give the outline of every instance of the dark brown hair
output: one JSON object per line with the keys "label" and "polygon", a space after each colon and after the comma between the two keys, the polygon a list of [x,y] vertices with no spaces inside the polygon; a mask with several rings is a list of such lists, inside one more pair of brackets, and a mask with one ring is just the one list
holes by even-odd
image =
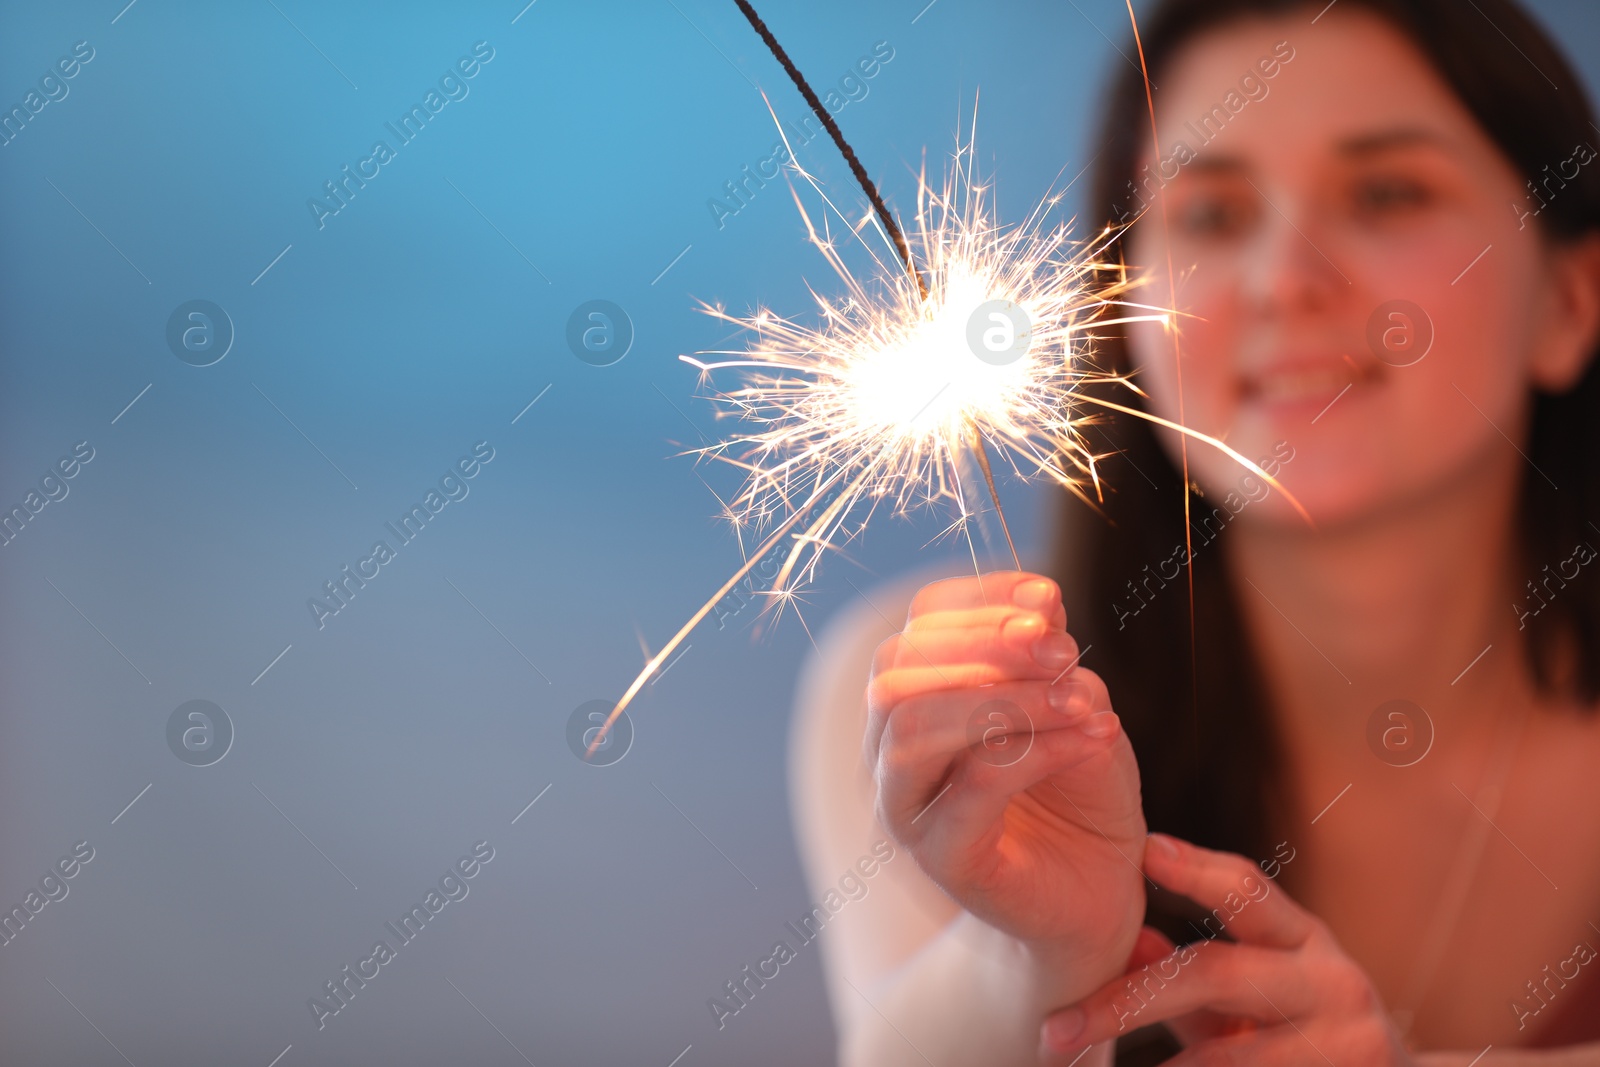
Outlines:
{"label": "dark brown hair", "polygon": [[[1273,804],[1282,797],[1279,750],[1264,688],[1220,548],[1207,547],[1228,519],[1200,496],[1192,496],[1193,660],[1188,585],[1181,574],[1131,616],[1134,590],[1156,590],[1150,579],[1184,543],[1184,481],[1145,420],[1115,415],[1090,431],[1096,451],[1119,453],[1104,464],[1108,488],[1102,514],[1065,494],[1056,568],[1067,602],[1070,626],[1082,646],[1094,645],[1085,663],[1103,676],[1137,752],[1150,828],[1263,860],[1272,854]],[[1518,171],[1532,181],[1596,134],[1582,83],[1549,38],[1513,0],[1343,0],[1386,19],[1412,40]],[[1519,507],[1522,560],[1530,577],[1572,553],[1575,542],[1600,538],[1600,361],[1593,361],[1577,386],[1563,395],[1537,395],[1525,454],[1560,490],[1537,475],[1524,478]],[[1600,585],[1586,570],[1527,625],[1525,649],[1539,686],[1593,704],[1600,695]],[[1144,84],[1138,70],[1117,62],[1097,147],[1103,144],[1089,214],[1115,220],[1128,216],[1136,172],[1150,135]],[[1152,79],[1158,86],[1177,53],[1200,33],[1252,16],[1304,18],[1308,36],[1322,3],[1303,0],[1163,0],[1139,25]],[[1587,166],[1553,197],[1535,220],[1549,240],[1567,241],[1600,228],[1600,166]],[[1124,344],[1112,337],[1098,357],[1113,370],[1130,369]],[[1576,654],[1575,668],[1559,672],[1556,653],[1563,645]]]}

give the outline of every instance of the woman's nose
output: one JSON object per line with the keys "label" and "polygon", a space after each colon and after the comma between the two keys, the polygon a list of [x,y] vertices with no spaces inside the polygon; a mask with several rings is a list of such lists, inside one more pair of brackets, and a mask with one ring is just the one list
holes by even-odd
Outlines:
{"label": "woman's nose", "polygon": [[1250,247],[1245,250],[1245,264],[1241,280],[1243,294],[1252,310],[1269,317],[1327,311],[1334,307],[1354,289],[1351,280],[1337,262],[1338,250],[1332,232],[1304,199],[1288,191],[1273,189],[1251,182],[1261,200],[1260,221]]}

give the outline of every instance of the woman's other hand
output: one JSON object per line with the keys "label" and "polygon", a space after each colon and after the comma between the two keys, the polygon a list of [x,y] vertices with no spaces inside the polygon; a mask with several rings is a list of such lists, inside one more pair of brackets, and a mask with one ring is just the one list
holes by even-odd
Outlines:
{"label": "woman's other hand", "polygon": [[1169,1065],[1219,1064],[1257,1065],[1347,1063],[1378,1067],[1410,1067],[1414,1063],[1392,1024],[1370,979],[1343,950],[1323,923],[1299,906],[1244,857],[1206,850],[1164,835],[1149,835],[1144,870],[1155,883],[1192,899],[1213,913],[1205,924],[1211,937],[1225,929],[1235,942],[1206,940],[1174,950],[1171,941],[1147,927],[1140,935],[1132,959],[1138,966],[1079,1003],[1049,1016],[1043,1030],[1043,1048],[1061,1054],[1107,1040],[1138,1027],[1163,1022],[1186,1047]]}

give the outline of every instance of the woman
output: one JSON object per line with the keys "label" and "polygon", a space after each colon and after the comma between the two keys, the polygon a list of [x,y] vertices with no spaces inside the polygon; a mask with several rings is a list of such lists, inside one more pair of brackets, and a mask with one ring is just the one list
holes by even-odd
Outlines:
{"label": "woman", "polygon": [[1184,1046],[1177,1063],[1600,1063],[1600,861],[1600,586],[1587,565],[1600,545],[1600,135],[1571,68],[1513,0],[1167,0],[1143,23],[1161,142],[1152,146],[1143,81],[1129,70],[1111,93],[1095,203],[1134,221],[1119,252],[1185,315],[1178,343],[1158,325],[1135,326],[1102,357],[1137,376],[1151,412],[1220,438],[1264,466],[1316,521],[1220,452],[1124,417],[1098,427],[1109,493],[1100,513],[1069,499],[1055,578],[1008,572],[883,593],[833,629],[802,685],[793,746],[795,805],[805,865],[819,893],[848,872],[869,894],[831,917],[824,957],[845,1064],[1111,1063],[1154,1062]]}

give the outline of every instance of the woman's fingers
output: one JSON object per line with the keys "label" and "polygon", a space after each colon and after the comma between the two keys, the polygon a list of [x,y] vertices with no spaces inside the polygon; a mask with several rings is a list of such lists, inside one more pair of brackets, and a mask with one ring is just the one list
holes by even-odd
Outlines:
{"label": "woman's fingers", "polygon": [[[931,631],[905,632],[891,636],[879,645],[873,658],[874,681],[890,684],[890,689],[908,691],[940,681],[938,672],[955,666],[983,667],[1001,677],[1019,680],[1053,677],[1076,662],[1079,652],[1075,639],[1063,631],[1050,629],[1040,615],[1016,614],[996,625]],[[887,678],[897,671],[913,672],[909,677]],[[932,670],[936,676],[930,679],[925,672]]]}
{"label": "woman's fingers", "polygon": [[[887,769],[931,761],[947,764],[956,753],[976,745],[995,750],[1007,744],[1009,735],[1064,725],[1111,706],[1104,684],[1093,672],[1076,668],[1055,682],[998,680],[973,667],[926,669],[939,677],[926,679],[926,687],[910,687],[914,695],[898,699],[891,682],[875,679],[869,691],[867,723],[863,738],[863,756],[868,767],[877,767],[884,747],[893,749],[894,760]],[[933,685],[939,679],[947,680],[954,688]]]}
{"label": "woman's fingers", "polygon": [[[1080,727],[1096,713],[1110,708],[1103,684],[1090,676],[1076,677],[1076,672],[1055,686],[1040,682],[1012,683],[956,693],[936,693],[906,701],[884,717],[876,737],[869,729],[864,756],[876,772],[884,815],[904,823],[950,783],[965,791],[994,782],[956,781],[954,773],[961,761],[970,760],[979,767],[998,769],[1014,767],[1026,761],[1043,736]],[[1101,721],[1093,728],[1104,733],[1107,723]],[[1027,772],[1037,766],[1036,758],[1028,763]]]}
{"label": "woman's fingers", "polygon": [[964,627],[970,625],[984,625],[995,624],[1015,614],[1027,614],[1039,616],[1055,629],[1065,629],[1066,611],[1058,599],[1043,607],[1024,606],[1014,602],[1001,602],[964,608],[935,610],[909,616],[905,628],[906,632]]}
{"label": "woman's fingers", "polygon": [[[1324,928],[1243,857],[1207,850],[1165,835],[1147,836],[1144,871],[1156,883],[1185,896],[1209,910],[1201,931],[1213,939],[1226,932],[1242,942],[1236,944],[1210,940],[1184,947],[1105,986],[1083,1002],[1050,1016],[1042,1033],[1046,1047],[1057,1050],[1085,1047],[1135,1027],[1171,1021],[1190,1038],[1216,1029],[1210,1023],[1232,1017],[1235,1021],[1275,1028],[1287,1020],[1361,1001],[1367,990],[1364,977],[1324,951],[1332,941],[1315,938]],[[1224,1056],[1240,1049],[1277,1054],[1286,1046],[1249,1044],[1251,1038],[1227,1035],[1201,1042],[1210,1055]],[[1151,951],[1154,940],[1141,941],[1141,952]],[[1280,1062],[1271,1058],[1236,1062]],[[1211,1063],[1202,1058],[1178,1062]]]}
{"label": "woman's fingers", "polygon": [[[1072,1054],[1134,1028],[1168,1022],[1188,1047],[1171,1064],[1298,1064],[1325,1061],[1392,1065],[1412,1063],[1368,977],[1338,945],[1325,926],[1272,886],[1245,858],[1203,849],[1164,835],[1147,835],[1144,872],[1158,883],[1211,909],[1204,932],[1213,939],[1226,930],[1242,940],[1238,943],[1207,940],[1183,947],[1106,985],[1078,1004],[1049,1015],[1040,1032],[1044,1052]],[[1136,946],[1135,961],[1153,950],[1159,942],[1147,936]]]}
{"label": "woman's fingers", "polygon": [[986,575],[949,579],[924,586],[914,598],[908,610],[907,631],[966,625],[970,621],[992,622],[1003,613],[1021,611],[1039,614],[1055,629],[1065,629],[1066,617],[1059,587],[1053,580],[1025,572],[995,572]]}
{"label": "woman's fingers", "polygon": [[1316,1007],[1316,998],[1303,965],[1288,951],[1220,942],[1203,942],[1180,948],[1167,957],[1108,984],[1077,1005],[1051,1015],[1045,1023],[1044,1039],[1047,1047],[1063,1052],[1105,1041],[1136,1028],[1182,1018],[1202,1010],[1237,1016],[1276,1025]]}
{"label": "woman's fingers", "polygon": [[[1118,743],[1126,744],[1113,714],[1109,720],[1041,731],[1026,740],[1013,762],[991,763],[969,752],[954,761],[947,781],[929,794],[924,788],[913,802],[889,811],[897,798],[888,791],[880,791],[880,815],[893,835],[930,852],[960,862],[971,855],[969,850],[1004,834],[1006,810],[1018,797],[1053,775],[1069,772],[1107,754]],[[995,874],[1008,862],[1003,849],[992,853]]]}
{"label": "woman's fingers", "polygon": [[1009,603],[1032,610],[1044,612],[1060,604],[1060,590],[1054,581],[1035,574],[1018,571],[999,571],[977,576],[967,576],[934,582],[922,588],[915,596],[910,606],[909,617],[914,618],[934,612],[980,608]]}
{"label": "woman's fingers", "polygon": [[1175,951],[1176,945],[1155,927],[1145,926],[1141,929],[1125,970],[1130,973],[1171,955]]}
{"label": "woman's fingers", "polygon": [[1202,923],[1206,936],[1215,937],[1225,930],[1239,941],[1275,948],[1293,948],[1304,944],[1318,929],[1319,922],[1274,885],[1253,862],[1234,854],[1211,851],[1163,834],[1151,834],[1147,840],[1144,871],[1156,883],[1191,899],[1211,913]]}
{"label": "woman's fingers", "polygon": [[1014,681],[1059,680],[1076,666],[1080,653],[1077,642],[1058,625],[1066,619],[1060,605],[1059,588],[1052,581],[1020,572],[1002,572],[981,577],[954,579],[924,587],[914,602],[907,629],[883,641],[875,652],[868,692],[869,723],[866,750],[872,758],[888,713],[909,700],[931,693],[969,690]]}

